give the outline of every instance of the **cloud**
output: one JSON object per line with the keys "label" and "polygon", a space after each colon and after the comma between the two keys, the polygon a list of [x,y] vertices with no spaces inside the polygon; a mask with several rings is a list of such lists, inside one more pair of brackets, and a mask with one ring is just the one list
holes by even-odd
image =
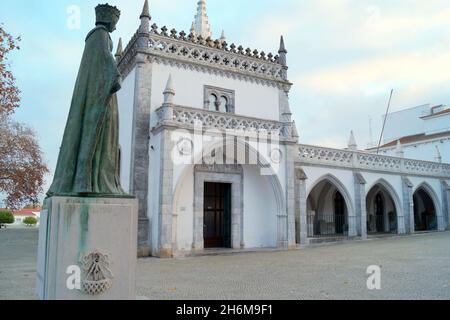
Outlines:
{"label": "cloud", "polygon": [[[361,148],[369,141],[369,115],[373,120],[373,137],[379,133],[381,124],[379,120],[385,109],[390,89],[394,87],[393,109],[430,102],[445,103],[449,100],[450,71],[450,2],[446,0],[301,0],[212,1],[208,2],[208,15],[215,34],[224,29],[229,42],[274,53],[278,50],[279,38],[283,33],[288,50],[289,78],[295,84],[289,97],[303,143],[345,148],[351,128]],[[24,108],[18,111],[19,120],[30,123],[39,132],[46,156],[51,166],[55,164],[86,33],[92,28],[95,16],[92,1],[83,0],[69,1],[52,1],[45,7],[37,1],[10,1],[9,17],[19,17],[5,22],[23,36],[22,51],[14,63],[24,96]],[[153,23],[171,28],[188,30],[195,14],[196,0],[153,0],[149,2]],[[118,29],[112,36],[115,44],[121,36],[125,46],[139,26],[139,17],[144,1],[109,0],[121,9],[122,14]],[[66,27],[66,5],[77,4],[82,8],[82,29],[69,31]]]}
{"label": "cloud", "polygon": [[296,80],[303,86],[321,93],[332,93],[346,96],[356,91],[360,93],[369,95],[374,93],[385,92],[388,88],[396,87],[419,90],[415,96],[417,97],[421,94],[444,82],[450,82],[450,74],[441,70],[450,70],[450,51],[432,50],[418,53],[407,53],[388,56],[383,56],[359,61],[345,65],[315,71],[305,74],[300,75]]}
{"label": "cloud", "polygon": [[414,0],[382,1],[348,0],[343,1],[320,0],[316,1],[286,1],[250,23],[243,31],[245,36],[261,47],[273,46],[280,34],[284,34],[288,51],[289,77],[294,84],[291,94],[291,105],[302,136],[302,142],[337,147],[345,146],[350,130],[354,129],[361,148],[370,140],[369,117],[373,119],[372,139],[379,134],[381,124],[380,119],[385,110],[391,88],[395,89],[392,108],[396,109],[428,103],[447,103],[449,98],[450,74],[450,2],[443,0],[420,1]]}

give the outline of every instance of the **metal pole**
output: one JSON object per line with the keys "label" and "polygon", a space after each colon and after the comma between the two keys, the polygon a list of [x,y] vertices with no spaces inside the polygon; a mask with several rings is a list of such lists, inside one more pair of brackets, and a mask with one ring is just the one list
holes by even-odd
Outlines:
{"label": "metal pole", "polygon": [[393,92],[394,90],[392,89],[391,91],[389,100],[385,117],[384,118],[383,125],[379,141],[377,149],[377,156],[379,153],[379,151],[381,144],[382,139],[384,132],[386,124],[387,118],[388,113],[389,113],[391,101],[392,100]]}

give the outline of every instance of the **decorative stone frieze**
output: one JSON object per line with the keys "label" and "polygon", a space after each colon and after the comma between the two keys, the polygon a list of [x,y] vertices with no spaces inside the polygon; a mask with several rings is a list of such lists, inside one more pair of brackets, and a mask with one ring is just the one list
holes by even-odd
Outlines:
{"label": "decorative stone frieze", "polygon": [[264,135],[280,136],[286,138],[291,138],[292,129],[286,128],[284,123],[276,121],[265,120],[248,117],[240,116],[233,114],[218,112],[195,108],[180,106],[172,106],[173,119],[167,119],[167,112],[165,107],[159,108],[156,112],[158,120],[156,127],[164,125],[170,125],[188,129],[193,129],[195,125],[201,124],[203,129],[232,130],[234,134],[251,135]]}
{"label": "decorative stone frieze", "polygon": [[[183,31],[178,32],[173,28],[169,33],[167,27],[158,28],[157,24],[153,24],[147,34],[138,31],[132,38],[125,49],[119,60],[119,68],[123,74],[127,74],[133,59],[137,51],[139,50],[163,59],[175,60],[182,64],[192,64],[202,66],[201,71],[207,71],[203,68],[211,68],[220,70],[225,75],[230,77],[240,74],[239,78],[243,80],[250,81],[257,79],[263,84],[267,84],[276,85],[283,89],[283,84],[290,84],[287,80],[286,67],[279,58],[271,53],[267,54],[263,51],[254,50],[233,44],[229,46],[226,41],[220,40],[205,39],[192,33],[188,35]],[[142,48],[139,44],[143,42],[139,40],[143,37],[147,38],[148,48]]]}
{"label": "decorative stone frieze", "polygon": [[399,158],[387,156],[370,154],[360,151],[355,151],[327,148],[315,146],[303,145],[299,145],[299,152],[298,163],[345,168],[366,171],[378,171],[402,174],[437,177],[446,177],[450,176],[450,165],[432,162]]}

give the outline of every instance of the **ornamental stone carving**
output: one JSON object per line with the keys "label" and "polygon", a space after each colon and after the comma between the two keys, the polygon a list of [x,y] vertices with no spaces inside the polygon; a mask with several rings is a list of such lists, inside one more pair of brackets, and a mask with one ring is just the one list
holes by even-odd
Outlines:
{"label": "ornamental stone carving", "polygon": [[89,295],[99,295],[109,290],[112,285],[113,275],[110,269],[110,260],[109,256],[101,253],[97,251],[91,253],[86,255],[81,253],[80,260],[80,266],[83,273],[82,276],[81,287],[83,292]]}
{"label": "ornamental stone carving", "polygon": [[203,109],[180,106],[172,106],[173,119],[167,119],[163,116],[166,114],[165,109],[166,107],[159,108],[156,112],[158,119],[157,127],[165,124],[172,125],[176,125],[182,128],[192,129],[196,126],[200,126],[204,129],[217,129],[223,131],[227,130],[236,135],[262,135],[283,136],[283,123],[275,121],[257,119],[248,117],[240,116],[233,114],[205,110]]}
{"label": "ornamental stone carving", "polygon": [[[282,88],[287,85],[292,85],[286,80],[285,73],[285,67],[279,62],[279,57],[256,50],[245,49],[241,46],[238,47],[233,44],[229,46],[225,41],[214,41],[210,38],[204,39],[200,36],[192,34],[187,36],[183,31],[179,33],[173,28],[169,35],[167,27],[162,27],[159,33],[158,27],[155,23],[146,35],[136,32],[125,49],[119,60],[119,68],[125,77],[130,71],[133,59],[137,52],[144,52],[158,57],[177,61],[179,63],[187,63],[220,70],[223,72],[239,73],[243,80],[248,81],[252,81],[258,79],[264,84],[268,81]],[[148,44],[148,48],[140,48],[138,42],[144,36]],[[227,73],[225,75],[231,77],[231,74]]]}
{"label": "ornamental stone carving", "polygon": [[445,177],[449,175],[450,169],[450,165],[431,162],[378,155],[356,151],[326,148],[322,147],[305,145],[300,145],[298,162],[308,164],[317,164],[335,167],[342,167],[352,169],[356,169],[364,171],[376,171],[391,172],[401,174],[406,174],[439,177]]}

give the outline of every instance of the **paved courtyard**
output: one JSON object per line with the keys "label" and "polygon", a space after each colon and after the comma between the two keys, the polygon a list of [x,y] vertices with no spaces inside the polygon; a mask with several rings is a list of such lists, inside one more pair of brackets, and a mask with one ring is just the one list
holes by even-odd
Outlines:
{"label": "paved courtyard", "polygon": [[[318,247],[288,252],[249,253],[233,255],[199,257],[173,260],[147,259],[139,259],[137,279],[139,299],[260,299],[450,299],[450,233],[441,233],[427,234]],[[0,300],[9,299],[34,299],[37,242],[38,234],[36,230],[8,230],[0,230]],[[366,270],[369,265],[379,265],[382,269],[382,289],[378,291],[368,291],[366,285],[367,278]]]}

